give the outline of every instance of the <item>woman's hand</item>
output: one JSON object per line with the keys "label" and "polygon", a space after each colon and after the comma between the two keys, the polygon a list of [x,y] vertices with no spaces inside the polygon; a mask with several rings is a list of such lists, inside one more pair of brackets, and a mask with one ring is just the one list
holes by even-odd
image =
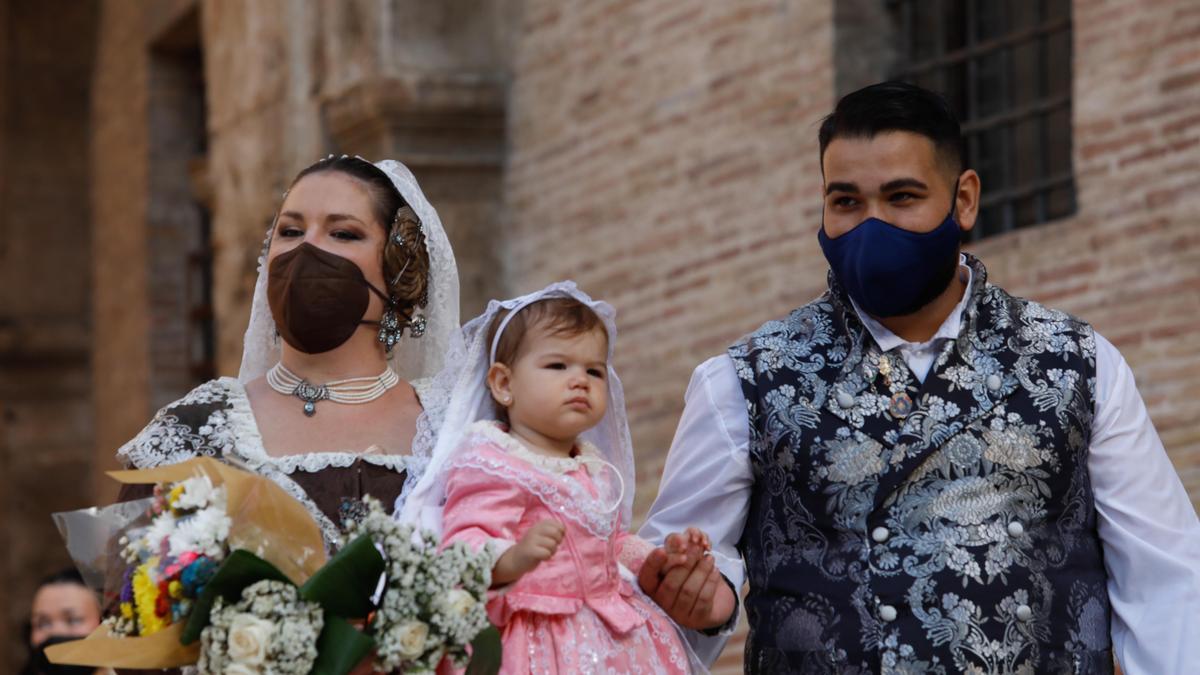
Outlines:
{"label": "woman's hand", "polygon": [[515,581],[555,554],[565,535],[565,527],[558,521],[547,519],[534,524],[517,543],[500,556],[493,569],[493,586],[503,585]]}

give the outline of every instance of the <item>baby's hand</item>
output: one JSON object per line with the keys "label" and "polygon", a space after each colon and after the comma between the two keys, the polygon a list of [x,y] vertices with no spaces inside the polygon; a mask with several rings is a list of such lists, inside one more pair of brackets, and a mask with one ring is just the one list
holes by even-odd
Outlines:
{"label": "baby's hand", "polygon": [[565,535],[565,527],[558,521],[547,519],[534,524],[510,550],[504,553],[497,562],[493,576],[511,581],[532,570],[542,562],[553,556]]}
{"label": "baby's hand", "polygon": [[664,543],[664,548],[668,555],[668,561],[664,567],[664,571],[677,566],[683,566],[692,567],[711,550],[711,543],[706,534],[697,528],[689,527],[682,533],[673,533],[668,535]]}

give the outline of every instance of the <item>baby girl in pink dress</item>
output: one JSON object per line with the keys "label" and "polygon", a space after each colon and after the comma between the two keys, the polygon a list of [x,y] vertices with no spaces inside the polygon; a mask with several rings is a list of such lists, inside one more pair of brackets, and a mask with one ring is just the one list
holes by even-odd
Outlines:
{"label": "baby girl in pink dress", "polygon": [[[619,384],[610,366],[613,309],[604,303],[594,303],[568,282],[521,300],[492,306],[486,326],[475,326],[490,347],[484,397],[474,405],[492,412],[480,415],[459,434],[455,450],[440,468],[444,497],[442,512],[443,545],[460,540],[477,549],[489,546],[497,557],[487,612],[503,636],[502,673],[686,673],[701,669],[668,616],[630,582],[654,547],[628,532],[632,489],[632,455]],[[696,529],[669,538],[666,548],[671,564],[690,565],[707,552],[708,539]],[[717,592],[730,593],[724,583]]]}

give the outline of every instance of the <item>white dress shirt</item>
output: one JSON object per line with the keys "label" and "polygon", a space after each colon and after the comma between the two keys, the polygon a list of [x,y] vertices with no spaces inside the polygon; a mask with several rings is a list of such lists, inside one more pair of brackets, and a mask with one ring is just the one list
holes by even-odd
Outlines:
{"label": "white dress shirt", "polygon": [[[1097,333],[1095,403],[1088,462],[1108,578],[1114,652],[1127,675],[1163,675],[1195,672],[1200,666],[1200,522],[1152,424],[1136,386],[1132,371],[1114,346]],[[664,468],[659,492],[640,535],[660,544],[667,534],[695,525],[709,534],[718,567],[735,588],[741,588],[746,577],[743,562],[736,547],[745,526],[754,483],[749,456],[749,420],[744,396],[732,359],[726,353],[704,362],[695,370],[685,396],[685,407]],[[904,341],[856,307],[859,316],[883,351],[898,350],[915,376],[923,381],[945,341],[957,337],[969,291],[969,278],[967,294],[929,342],[917,344]],[[689,638],[701,659],[714,662],[728,637],[729,631],[713,638],[693,633]]]}

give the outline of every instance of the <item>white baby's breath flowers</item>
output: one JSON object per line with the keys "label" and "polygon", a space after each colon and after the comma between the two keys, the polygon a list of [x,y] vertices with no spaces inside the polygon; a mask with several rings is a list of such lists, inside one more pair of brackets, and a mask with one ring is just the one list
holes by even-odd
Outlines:
{"label": "white baby's breath flowers", "polygon": [[308,675],[317,657],[316,643],[324,624],[324,615],[319,605],[301,599],[295,587],[285,582],[263,580],[248,586],[237,603],[227,604],[219,596],[213,606],[209,624],[201,633],[201,655],[197,668],[202,674],[231,673],[249,675],[260,673],[276,675]]}
{"label": "white baby's breath flowers", "polygon": [[475,553],[458,543],[439,552],[439,539],[431,532],[417,531],[386,514],[376,500],[366,497],[367,515],[349,528],[346,540],[351,541],[364,534],[381,547],[385,560],[386,583],[383,596],[370,628],[377,640],[376,668],[387,673],[401,668],[411,672],[435,669],[444,656],[460,668],[467,660],[466,646],[489,625],[484,604],[494,560],[489,551]]}

